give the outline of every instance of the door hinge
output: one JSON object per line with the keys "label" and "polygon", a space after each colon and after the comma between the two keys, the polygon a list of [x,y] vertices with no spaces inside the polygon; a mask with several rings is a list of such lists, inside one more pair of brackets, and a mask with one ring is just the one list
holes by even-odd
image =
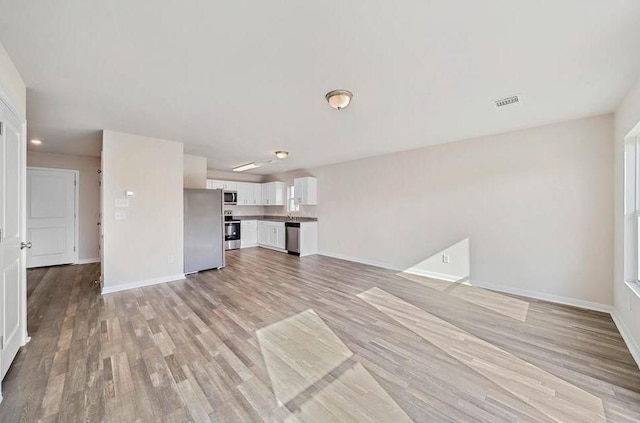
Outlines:
{"label": "door hinge", "polygon": [[4,124],[3,122],[0,122],[0,137],[3,134]]}
{"label": "door hinge", "polygon": [[4,336],[0,336],[0,350],[4,350],[5,346],[4,345]]}
{"label": "door hinge", "polygon": [[74,245],[73,249],[74,253],[76,251],[76,247]]}

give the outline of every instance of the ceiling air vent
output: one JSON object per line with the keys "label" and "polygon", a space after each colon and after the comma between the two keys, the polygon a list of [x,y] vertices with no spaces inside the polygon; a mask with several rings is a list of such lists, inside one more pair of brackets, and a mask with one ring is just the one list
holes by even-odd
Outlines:
{"label": "ceiling air vent", "polygon": [[516,96],[512,96],[497,100],[493,101],[496,108],[498,108],[518,103],[521,101],[517,95]]}

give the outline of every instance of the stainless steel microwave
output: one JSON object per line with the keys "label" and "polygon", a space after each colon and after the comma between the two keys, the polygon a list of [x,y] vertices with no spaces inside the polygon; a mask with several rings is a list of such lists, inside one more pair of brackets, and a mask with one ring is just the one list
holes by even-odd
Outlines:
{"label": "stainless steel microwave", "polygon": [[237,205],[237,192],[235,191],[224,191],[224,204],[227,205]]}

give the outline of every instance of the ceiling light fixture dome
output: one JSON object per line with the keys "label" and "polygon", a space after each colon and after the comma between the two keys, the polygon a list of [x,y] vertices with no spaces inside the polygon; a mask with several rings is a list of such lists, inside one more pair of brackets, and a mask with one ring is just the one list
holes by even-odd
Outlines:
{"label": "ceiling light fixture dome", "polygon": [[276,151],[275,154],[278,159],[283,159],[287,158],[289,153],[286,151]]}
{"label": "ceiling light fixture dome", "polygon": [[346,90],[333,90],[326,94],[325,97],[330,106],[337,110],[340,110],[345,108],[349,105],[353,95],[350,91]]}

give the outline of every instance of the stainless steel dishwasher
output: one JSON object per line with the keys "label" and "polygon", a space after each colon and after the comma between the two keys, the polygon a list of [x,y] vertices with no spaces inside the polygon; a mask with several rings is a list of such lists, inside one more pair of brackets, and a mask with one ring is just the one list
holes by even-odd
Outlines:
{"label": "stainless steel dishwasher", "polygon": [[286,236],[285,247],[289,254],[300,255],[300,222],[285,222]]}

